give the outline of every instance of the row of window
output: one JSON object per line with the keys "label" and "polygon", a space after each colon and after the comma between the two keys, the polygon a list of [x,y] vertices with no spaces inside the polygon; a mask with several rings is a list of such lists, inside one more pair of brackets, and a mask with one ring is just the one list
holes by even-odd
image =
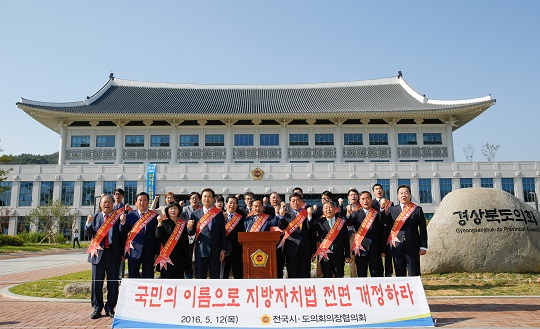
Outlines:
{"label": "row of window", "polygon": [[[255,146],[255,134],[234,134],[234,146]],[[204,137],[204,146],[225,146],[225,138],[223,134],[206,134]],[[364,145],[363,133],[346,133],[342,136],[344,145]],[[279,146],[279,134],[259,134],[259,146]],[[170,147],[170,135],[150,135],[150,147]],[[309,145],[309,134],[289,134],[289,146],[305,146]],[[124,147],[144,147],[145,143],[145,135],[126,135]],[[180,135],[179,142],[179,147],[190,147],[199,146],[199,135],[194,134],[192,135]],[[317,133],[315,136],[315,145],[319,146],[330,145],[334,145],[334,133]],[[388,145],[388,133],[369,133],[369,145]],[[398,145],[417,145],[417,133],[398,133]],[[98,135],[96,138],[96,147],[115,147],[115,135]],[[423,145],[442,145],[442,140],[441,133],[423,133]],[[90,135],[84,136],[71,136],[71,147],[90,147]]]}
{"label": "row of window", "polygon": [[[95,202],[95,182],[83,181],[81,206],[94,206]],[[432,184],[431,179],[419,179],[419,199],[420,203],[433,203],[432,192]],[[32,202],[32,198],[33,182],[21,182],[19,193],[19,206],[31,206]],[[535,202],[535,178],[522,178],[523,196],[525,202]],[[53,198],[54,182],[48,181],[41,182],[40,197],[40,206],[46,206]],[[75,182],[69,181],[67,182],[62,182],[61,199],[64,205],[73,206]],[[133,205],[137,190],[137,181],[125,181],[123,189],[125,190],[125,202]],[[452,190],[452,178],[439,178],[439,185],[440,201]],[[1,182],[0,186],[4,186],[10,189],[0,194],[0,206],[11,206],[11,192],[12,182]],[[514,178],[501,178],[501,189],[515,196],[514,183]],[[116,185],[116,181],[105,181],[103,185],[103,193],[112,195]],[[387,196],[393,195],[390,190],[390,179],[380,179],[376,182],[381,184]],[[460,178],[460,188],[469,188],[473,187],[473,178]],[[488,188],[493,188],[493,178],[480,178],[481,187]],[[398,179],[398,186],[404,185],[411,186],[411,179]]]}
{"label": "row of window", "polygon": [[[34,182],[21,182],[19,190],[18,207],[32,206]],[[81,206],[95,206],[95,187],[96,183],[92,180],[83,182],[81,197]],[[63,204],[69,206],[74,206],[75,185],[75,181],[62,182],[60,198]],[[39,206],[47,206],[53,198],[54,182],[50,181],[42,181],[40,185]],[[136,194],[137,194],[137,181],[124,181],[125,201],[127,203],[134,204]],[[0,186],[10,188],[0,194],[0,206],[11,206],[11,192],[12,182],[0,182]],[[112,195],[116,187],[116,181],[105,181],[103,184],[103,193]]]}

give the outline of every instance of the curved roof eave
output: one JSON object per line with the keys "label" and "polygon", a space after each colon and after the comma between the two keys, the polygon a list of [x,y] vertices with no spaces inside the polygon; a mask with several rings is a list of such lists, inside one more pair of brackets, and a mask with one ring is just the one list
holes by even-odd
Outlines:
{"label": "curved roof eave", "polygon": [[414,110],[384,111],[371,111],[353,112],[349,111],[322,113],[254,113],[250,115],[245,113],[233,114],[220,114],[218,118],[215,113],[202,114],[198,113],[188,114],[183,114],[165,113],[161,114],[117,113],[112,114],[92,113],[69,113],[37,108],[24,104],[17,103],[17,106],[29,115],[55,132],[59,133],[61,122],[72,121],[93,121],[97,120],[104,121],[109,120],[113,121],[118,120],[160,120],[175,119],[179,117],[183,120],[214,119],[232,119],[240,120],[248,118],[259,119],[297,119],[306,116],[317,119],[332,119],[343,118],[352,119],[375,118],[387,119],[396,118],[402,119],[407,118],[454,118],[457,123],[453,129],[457,129],[473,119],[486,110],[496,102],[495,98],[478,104],[469,104],[464,106],[442,109]]}

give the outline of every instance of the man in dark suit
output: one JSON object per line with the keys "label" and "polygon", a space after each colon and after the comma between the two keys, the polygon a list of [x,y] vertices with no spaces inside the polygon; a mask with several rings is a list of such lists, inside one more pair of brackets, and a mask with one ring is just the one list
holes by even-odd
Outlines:
{"label": "man in dark suit", "polygon": [[320,244],[317,253],[320,251],[319,258],[322,274],[324,278],[333,278],[331,277],[343,278],[345,262],[350,260],[350,247],[347,227],[345,219],[341,219],[336,213],[336,208],[332,201],[325,201],[321,207],[322,211],[322,217],[315,218],[313,221],[317,235],[317,239]]}
{"label": "man in dark suit", "polygon": [[[255,198],[252,202],[251,207],[252,205],[252,215],[245,218],[244,223],[245,232],[255,232],[270,231],[271,226],[277,226],[278,224],[277,218],[264,213],[264,208],[261,198]],[[264,222],[259,221],[261,218],[261,216],[267,217]],[[257,227],[259,223],[263,223],[261,227]]]}
{"label": "man in dark suit", "polygon": [[[381,184],[374,184],[372,188],[373,194],[373,198],[372,207],[381,212],[381,218],[385,218],[385,214],[389,207],[394,206],[393,202],[392,202],[384,197],[384,190]],[[392,277],[393,273],[393,263],[391,250],[390,245],[386,244],[384,248],[383,250],[385,254],[384,259],[384,277]],[[386,239],[387,239],[391,229],[391,227],[388,223],[384,222],[383,225],[383,239],[386,243]]]}
{"label": "man in dark suit", "polygon": [[[99,245],[103,249],[97,249],[93,252],[89,253],[88,261],[92,264],[92,274],[91,301],[94,311],[91,316],[91,319],[96,319],[100,317],[104,307],[107,317],[114,317],[114,310],[117,303],[119,282],[118,281],[118,273],[121,259],[123,255],[125,236],[125,232],[121,229],[120,220],[116,220],[107,231],[102,230],[101,234],[103,238]],[[100,207],[102,211],[95,215],[88,215],[86,226],[86,234],[90,236],[94,239],[98,231],[108,218],[113,211],[113,200],[111,196],[107,195],[100,198]],[[103,296],[103,286],[106,275],[107,279],[107,301],[104,305]]]}
{"label": "man in dark suit", "polygon": [[387,243],[390,243],[391,251],[393,256],[395,272],[396,276],[406,276],[408,271],[409,276],[420,276],[420,256],[426,254],[428,240],[426,226],[426,221],[421,207],[411,202],[411,192],[409,186],[403,185],[398,188],[398,196],[399,204],[390,208],[386,217],[386,221],[392,227],[388,239]]}
{"label": "man in dark suit", "polygon": [[255,195],[251,192],[246,192],[244,195],[244,200],[245,206],[241,207],[240,207],[238,211],[245,217],[249,215],[252,210],[252,203],[254,199]]}
{"label": "man in dark suit", "polygon": [[[186,221],[190,219],[192,213],[196,210],[200,208],[200,202],[201,196],[199,192],[194,191],[190,193],[189,198],[189,205],[183,207],[181,218]],[[189,255],[193,255],[194,241],[194,236],[189,236]],[[186,278],[188,279],[192,279],[193,278],[190,274],[186,274]]]}
{"label": "man in dark suit", "polygon": [[[354,212],[348,217],[347,224],[354,227],[355,231],[352,238],[353,252],[355,256],[356,271],[357,277],[367,277],[368,269],[371,277],[382,277],[383,273],[382,256],[386,240],[383,240],[383,226],[381,217],[379,211],[372,207],[372,199],[370,191],[363,191],[359,193],[360,203],[361,208]],[[355,246],[356,241],[360,241],[359,245]]]}
{"label": "man in dark suit", "polygon": [[224,214],[225,218],[226,238],[227,243],[226,248],[226,256],[224,262],[223,278],[229,278],[231,270],[235,279],[243,279],[242,247],[238,241],[238,232],[245,232],[244,225],[244,220],[242,215],[237,212],[238,208],[238,199],[234,196],[228,196],[225,205],[226,212]]}
{"label": "man in dark suit", "polygon": [[[130,250],[127,257],[128,261],[128,274],[129,278],[154,278],[154,263],[156,258],[159,254],[160,245],[155,236],[156,227],[158,223],[157,218],[158,213],[148,209],[149,201],[149,195],[145,192],[139,192],[136,197],[136,205],[137,209],[132,211],[127,214],[125,228],[128,231],[128,240],[131,234],[136,234],[133,238],[131,243],[134,248]],[[131,232],[142,217],[143,219],[138,226],[144,221],[146,224],[141,226],[139,232]],[[142,268],[142,273],[140,272]]]}
{"label": "man in dark suit", "polygon": [[[291,223],[298,217],[300,219],[305,216],[301,215],[304,203],[302,195],[298,193],[292,193],[289,198],[289,209],[282,209],[285,211],[284,216],[279,216],[279,225],[280,229],[285,230],[289,227],[294,229],[285,241],[284,246],[285,262],[286,262],[288,278],[307,278],[311,277],[311,263],[312,255],[316,252],[315,233],[314,227],[310,222],[312,215],[312,210],[309,206],[307,209],[307,216],[299,224],[293,227]],[[283,204],[282,208],[287,207]]]}
{"label": "man in dark suit", "polygon": [[195,278],[200,279],[206,279],[209,271],[211,280],[220,278],[220,262],[224,261],[226,253],[226,241],[225,222],[223,212],[213,205],[215,194],[211,188],[205,188],[201,194],[202,208],[196,210],[192,213],[187,225],[189,235],[195,235],[194,245],[195,259]]}

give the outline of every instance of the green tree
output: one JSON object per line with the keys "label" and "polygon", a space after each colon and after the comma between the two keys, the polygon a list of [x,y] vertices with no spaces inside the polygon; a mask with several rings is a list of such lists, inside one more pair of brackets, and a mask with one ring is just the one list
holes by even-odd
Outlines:
{"label": "green tree", "polygon": [[36,225],[38,226],[38,230],[42,230],[46,235],[40,243],[43,243],[46,239],[50,243],[58,243],[56,236],[57,232],[62,232],[64,228],[71,228],[75,218],[75,212],[68,206],[64,205],[60,199],[58,199],[52,202],[50,201],[47,206],[39,206],[31,210],[27,217],[29,220],[35,220]]}
{"label": "green tree", "polygon": [[[0,182],[4,182],[7,178],[7,174],[13,169],[8,169],[0,168]],[[1,156],[0,157],[0,165],[4,165],[9,163],[10,157],[8,156],[3,155]],[[10,189],[9,188],[9,187],[1,185],[0,186],[0,193],[2,193]],[[2,148],[1,150],[0,148],[0,152],[3,152]]]}

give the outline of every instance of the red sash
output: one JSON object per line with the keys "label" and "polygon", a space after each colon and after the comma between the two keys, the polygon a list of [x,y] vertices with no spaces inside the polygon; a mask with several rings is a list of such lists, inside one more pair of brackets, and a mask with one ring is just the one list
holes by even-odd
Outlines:
{"label": "red sash", "polygon": [[327,234],[326,236],[319,246],[315,254],[321,256],[318,261],[322,261],[323,257],[329,260],[328,253],[333,253],[329,249],[335,239],[345,224],[345,220],[338,217],[335,222],[333,226]]}
{"label": "red sash", "polygon": [[180,238],[186,225],[185,221],[178,219],[174,228],[172,232],[165,245],[161,247],[160,253],[154,264],[154,266],[158,265],[161,266],[161,269],[167,269],[167,263],[174,265],[172,261],[171,261],[169,257],[172,251],[176,245]]}
{"label": "red sash", "polygon": [[231,219],[227,222],[225,226],[226,232],[226,236],[228,236],[234,229],[240,221],[242,217],[239,213],[235,213]]}
{"label": "red sash", "polygon": [[197,223],[195,240],[197,240],[198,236],[202,230],[221,210],[218,208],[214,206],[207,211],[207,213],[202,216]]}
{"label": "red sash", "polygon": [[270,216],[266,214],[262,213],[259,216],[258,214],[258,219],[255,221],[251,227],[249,232],[260,232],[263,226],[266,222]]}
{"label": "red sash", "polygon": [[387,243],[394,247],[396,247],[396,246],[395,242],[399,242],[397,235],[401,228],[407,220],[417,207],[418,206],[411,202],[409,204],[405,205],[402,211],[396,219],[392,227],[390,234],[388,238]]}
{"label": "red sash", "polygon": [[[100,245],[105,236],[107,236],[110,230],[114,225],[121,215],[126,210],[125,207],[121,208],[113,211],[99,228],[95,235],[92,239],[89,247],[86,254],[90,253],[91,257],[97,256],[97,250],[104,250]],[[128,205],[127,210],[132,210]]]}
{"label": "red sash", "polygon": [[252,207],[250,212],[246,215],[246,218],[252,216],[253,216],[253,215],[255,212],[253,208],[254,207]]}
{"label": "red sash", "polygon": [[360,250],[365,251],[361,243],[365,237],[378,213],[378,211],[373,208],[371,208],[366,215],[354,237],[353,244],[351,247],[351,252],[355,255],[360,255]]}
{"label": "red sash", "polygon": [[301,208],[303,209],[298,213],[297,217],[290,222],[287,227],[285,231],[285,233],[282,239],[277,248],[283,247],[285,243],[285,241],[302,223],[307,217],[307,211],[305,208]]}
{"label": "red sash", "polygon": [[130,254],[130,250],[134,248],[132,244],[132,242],[135,237],[141,230],[143,228],[154,218],[158,215],[158,213],[152,210],[148,210],[145,214],[142,215],[132,228],[128,235],[125,246],[125,253]]}

